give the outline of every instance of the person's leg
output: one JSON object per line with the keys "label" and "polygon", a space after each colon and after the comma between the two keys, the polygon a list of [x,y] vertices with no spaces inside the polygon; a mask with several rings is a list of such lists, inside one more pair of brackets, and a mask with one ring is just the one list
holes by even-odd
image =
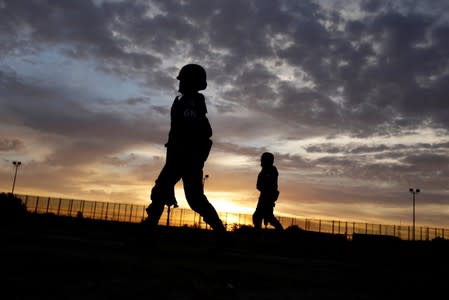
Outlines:
{"label": "person's leg", "polygon": [[263,218],[263,223],[266,229],[267,225],[268,227],[269,222],[266,218]]}
{"label": "person's leg", "polygon": [[162,214],[164,209],[164,205],[178,205],[175,197],[174,188],[175,185],[180,178],[180,171],[175,160],[168,156],[167,155],[167,160],[165,165],[162,170],[155,182],[155,184],[151,191],[151,195],[150,197],[152,201],[150,205],[146,209],[148,216],[147,223],[151,225],[157,225]]}
{"label": "person's leg", "polygon": [[274,215],[273,211],[271,211],[270,214],[268,214],[265,220],[270,224],[275,227],[276,230],[282,230],[284,229],[282,225],[279,221]]}
{"label": "person's leg", "polygon": [[221,231],[225,231],[225,228],[215,209],[212,205],[208,200],[204,193],[203,179],[203,175],[202,166],[201,165],[197,166],[189,166],[185,171],[182,177],[186,199],[192,209],[193,210],[198,213],[202,216],[204,221],[211,226],[213,230],[223,232]]}
{"label": "person's leg", "polygon": [[254,213],[253,213],[252,217],[254,228],[259,230],[260,228],[261,230],[262,222],[263,218],[262,207],[260,203],[261,202],[259,202]]}

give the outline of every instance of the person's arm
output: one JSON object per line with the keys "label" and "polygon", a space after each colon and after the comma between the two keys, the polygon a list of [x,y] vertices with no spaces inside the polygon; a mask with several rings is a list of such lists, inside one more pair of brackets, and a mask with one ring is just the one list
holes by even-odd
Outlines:
{"label": "person's arm", "polygon": [[256,188],[257,190],[261,192],[262,190],[260,179],[260,174],[259,174],[257,179]]}
{"label": "person's arm", "polygon": [[207,114],[207,110],[204,97],[202,94],[198,94],[199,96],[196,102],[196,109],[198,114],[199,130],[199,134],[202,156],[202,161],[206,161],[210,153],[211,149],[213,143],[211,139],[212,135],[212,128],[210,122],[206,115]]}
{"label": "person's arm", "polygon": [[279,175],[276,167],[274,167],[274,179],[275,177],[273,184],[273,193],[272,198],[273,196],[273,207],[279,196],[278,183],[278,179]]}
{"label": "person's arm", "polygon": [[177,126],[177,122],[178,122],[176,114],[177,114],[177,110],[179,99],[179,97],[176,97],[172,104],[170,112],[170,128],[168,136],[168,140],[166,144],[165,143],[165,147],[167,147],[172,144],[176,138],[175,136],[176,134]]}

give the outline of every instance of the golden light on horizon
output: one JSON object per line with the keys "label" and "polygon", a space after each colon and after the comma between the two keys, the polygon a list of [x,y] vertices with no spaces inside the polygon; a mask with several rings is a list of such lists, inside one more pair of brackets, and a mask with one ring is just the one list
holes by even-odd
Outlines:
{"label": "golden light on horizon", "polygon": [[[217,211],[219,213],[231,213],[252,214],[256,206],[257,202],[257,198],[253,201],[254,207],[248,206],[246,205],[250,199],[254,198],[253,195],[248,195],[248,193],[242,192],[230,192],[216,191],[218,192],[211,191],[207,192],[206,190],[206,195],[208,199]],[[185,197],[182,187],[180,187],[175,189],[175,192],[178,203],[182,208],[190,208]]]}

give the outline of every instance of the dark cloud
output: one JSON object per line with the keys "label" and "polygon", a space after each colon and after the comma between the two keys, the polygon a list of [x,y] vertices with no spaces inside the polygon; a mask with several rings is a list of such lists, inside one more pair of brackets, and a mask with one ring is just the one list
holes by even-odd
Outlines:
{"label": "dark cloud", "polygon": [[384,2],[380,0],[364,0],[362,1],[360,6],[362,10],[373,13],[379,11],[382,6],[382,5]]}
{"label": "dark cloud", "polygon": [[[348,21],[336,11],[329,11],[312,1],[304,1],[300,3],[264,1],[197,1],[193,2],[163,1],[142,2],[136,1],[103,2],[100,6],[86,0],[73,2],[49,1],[7,1],[0,13],[3,21],[2,37],[11,42],[2,48],[14,49],[19,41],[35,47],[64,46],[72,57],[81,58],[95,57],[101,70],[147,77],[146,85],[167,90],[172,88],[174,74],[161,66],[162,57],[181,57],[203,61],[211,71],[212,79],[221,85],[228,84],[233,87],[220,95],[254,109],[271,110],[274,100],[281,101],[277,111],[280,116],[311,126],[322,125],[358,136],[364,136],[426,124],[431,126],[448,128],[448,105],[445,97],[448,93],[448,40],[449,23],[440,21],[430,10],[413,10],[414,2],[402,1],[400,5],[384,5],[379,1],[362,1],[359,8],[371,13],[356,20]],[[273,71],[259,63],[268,60],[284,62],[313,83],[311,87],[298,89],[282,82]],[[340,106],[331,100],[332,97],[341,97]]]}
{"label": "dark cloud", "polygon": [[141,5],[134,1],[128,5],[122,2],[110,3],[99,6],[94,5],[91,1],[85,0],[72,2],[48,1],[35,0],[31,1],[20,1],[5,1],[4,9],[0,9],[0,17],[4,23],[1,33],[15,48],[7,45],[2,49],[13,55],[16,48],[24,46],[31,49],[40,50],[49,47],[58,47],[63,49],[64,53],[70,57],[78,59],[87,59],[92,58],[96,59],[100,70],[126,75],[132,72],[147,71],[156,67],[161,63],[160,59],[149,53],[132,51],[132,46],[125,37],[114,31],[114,26],[121,23],[121,16],[132,15],[137,19],[145,13],[147,7]]}
{"label": "dark cloud", "polygon": [[[70,94],[64,94],[55,87],[45,87],[22,81],[12,77],[3,76],[0,85],[2,89],[0,93],[0,102],[3,113],[17,125],[22,125],[43,132],[58,134],[67,137],[92,139],[123,140],[148,140],[160,138],[161,129],[157,118],[153,124],[150,109],[146,119],[127,120],[119,114],[94,111],[72,98]],[[152,128],[151,132],[146,128]]]}
{"label": "dark cloud", "polygon": [[331,129],[335,129],[341,122],[339,121],[341,117],[338,105],[330,100],[327,96],[320,93],[313,89],[307,88],[296,88],[287,83],[280,86],[280,107],[275,109],[278,118],[286,118],[291,120],[298,125],[304,125],[310,127],[323,127]]}
{"label": "dark cloud", "polygon": [[434,151],[443,150],[449,151],[449,142],[443,143],[417,143],[412,145],[398,144],[389,145],[383,144],[378,144],[370,146],[368,145],[351,144],[342,146],[329,143],[325,143],[313,145],[305,147],[305,151],[312,153],[342,154],[348,155],[349,154],[364,154],[377,153],[399,151],[403,150],[407,150],[410,152],[415,152],[419,150],[430,150]]}
{"label": "dark cloud", "polygon": [[23,141],[18,139],[0,139],[0,152],[13,151],[17,151],[23,148]]}
{"label": "dark cloud", "polygon": [[376,203],[392,201],[398,190],[404,190],[408,187],[413,186],[425,187],[431,194],[432,201],[439,203],[444,203],[445,195],[447,188],[447,179],[449,175],[449,150],[447,141],[442,143],[417,143],[412,145],[398,144],[388,145],[384,144],[366,145],[354,144],[338,145],[331,143],[316,144],[305,147],[306,152],[320,155],[321,157],[313,160],[309,160],[308,163],[312,170],[319,172],[321,180],[326,177],[344,179],[349,181],[346,185],[351,186],[353,182],[356,186],[350,188],[355,188],[359,186],[358,182],[366,182],[370,185],[384,187],[375,193],[382,199],[377,199]]}
{"label": "dark cloud", "polygon": [[103,161],[107,155],[113,154],[125,149],[130,145],[116,143],[106,140],[96,141],[83,140],[79,141],[71,142],[66,145],[55,146],[53,152],[46,157],[45,163],[58,166],[79,166],[79,167]]}
{"label": "dark cloud", "polygon": [[276,161],[276,164],[279,169],[285,171],[283,172],[295,171],[299,170],[302,171],[306,170],[307,171],[315,168],[314,164],[309,160],[299,155],[282,154],[278,153],[274,153]]}
{"label": "dark cloud", "polygon": [[[40,159],[54,166],[64,167],[68,166],[79,167],[101,163],[106,157],[139,145],[163,144],[166,140],[167,131],[166,124],[161,122],[161,113],[151,109],[151,106],[138,113],[130,115],[123,112],[98,112],[92,109],[55,88],[39,86],[28,82],[22,82],[16,78],[3,76],[1,81],[0,104],[2,115],[7,116],[0,121],[5,125],[21,126],[40,133],[42,137],[42,147],[49,148],[48,154]],[[33,151],[34,144],[28,138],[23,140],[2,139],[0,145],[0,151],[17,151],[21,149],[26,149]],[[127,105],[139,105],[144,103],[144,99],[126,99],[123,103]],[[55,136],[50,140],[44,141],[43,137],[47,135]],[[114,106],[113,102],[107,102],[107,106]],[[116,108],[120,108],[121,103],[115,104]],[[35,138],[40,137],[36,133]]]}
{"label": "dark cloud", "polygon": [[449,167],[449,157],[446,155],[442,155],[431,153],[427,153],[423,152],[425,153],[420,153],[407,156],[402,162],[411,166],[410,167],[415,169],[420,172],[439,172],[444,169],[445,173],[441,175],[447,175]]}

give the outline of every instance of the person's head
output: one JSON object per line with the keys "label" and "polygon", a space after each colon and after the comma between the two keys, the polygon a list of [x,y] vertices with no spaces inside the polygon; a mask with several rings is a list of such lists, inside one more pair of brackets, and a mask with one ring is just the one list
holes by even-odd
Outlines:
{"label": "person's head", "polygon": [[205,90],[207,86],[206,76],[206,72],[204,68],[197,64],[187,64],[181,68],[177,78],[179,81],[179,87],[178,91],[183,94],[197,92],[201,90]]}
{"label": "person's head", "polygon": [[261,156],[261,166],[264,167],[268,167],[273,165],[274,163],[274,155],[272,153],[268,152],[264,152]]}

